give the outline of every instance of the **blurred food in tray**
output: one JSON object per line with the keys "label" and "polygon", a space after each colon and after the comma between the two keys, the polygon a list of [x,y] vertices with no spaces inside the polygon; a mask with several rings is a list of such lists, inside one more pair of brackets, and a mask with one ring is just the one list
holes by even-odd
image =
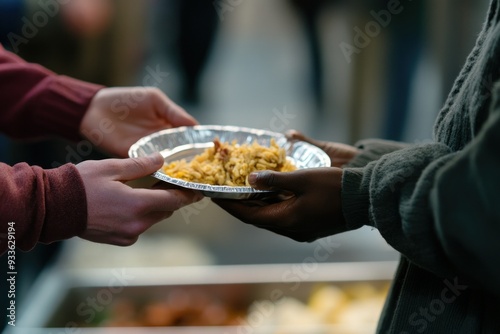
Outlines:
{"label": "blurred food in tray", "polygon": [[[319,329],[337,325],[351,328],[362,327],[375,327],[385,299],[389,282],[336,283],[324,283],[309,284],[296,293],[291,288],[285,289],[274,284],[266,286],[259,284],[205,285],[165,287],[154,287],[141,291],[129,291],[127,295],[121,294],[101,312],[93,314],[89,309],[80,308],[80,313],[87,313],[90,317],[80,317],[79,327],[135,327],[210,326],[242,326],[251,327],[254,333],[284,333],[289,327],[298,328],[305,325],[309,330],[316,328],[314,333],[324,333]],[[267,293],[271,285],[275,288]]]}
{"label": "blurred food in tray", "polygon": [[86,334],[137,333],[151,334],[155,333],[224,334],[241,333],[264,334],[310,334],[363,334],[374,333],[397,262],[376,262],[315,263],[312,267],[303,263],[291,264],[204,266],[88,269],[47,272],[39,282],[31,303],[20,320],[20,327],[42,329],[28,334],[41,334],[56,333],[70,326]]}
{"label": "blurred food in tray", "polygon": [[[254,327],[254,333],[263,334],[287,333],[295,329],[306,328],[311,333],[337,333],[341,327],[343,332],[356,333],[364,333],[368,330],[374,332],[388,291],[389,283],[378,286],[370,283],[349,283],[342,286],[331,284],[319,284],[314,286],[313,291],[306,302],[292,297],[283,297],[273,304],[266,300],[255,302],[251,305],[245,325]],[[258,326],[252,326],[252,320],[259,317],[264,309],[273,310]]]}

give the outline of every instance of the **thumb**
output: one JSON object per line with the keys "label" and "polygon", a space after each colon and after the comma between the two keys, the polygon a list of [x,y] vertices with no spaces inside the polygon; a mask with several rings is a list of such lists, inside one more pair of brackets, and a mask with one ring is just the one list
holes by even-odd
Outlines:
{"label": "thumb", "polygon": [[122,181],[128,181],[136,179],[147,176],[152,174],[158,170],[163,166],[164,160],[160,153],[155,153],[148,156],[136,158],[131,158],[119,160],[118,172],[117,170],[118,178]]}
{"label": "thumb", "polygon": [[293,182],[290,177],[293,172],[287,172],[287,173],[271,171],[264,171],[262,172],[254,172],[249,175],[248,180],[251,186],[256,189],[261,190],[291,190],[290,186]]}
{"label": "thumb", "polygon": [[159,112],[172,127],[189,126],[193,126],[198,124],[197,120],[189,114],[181,107],[168,98],[165,94],[161,94],[158,99],[154,100],[156,103],[156,107]]}

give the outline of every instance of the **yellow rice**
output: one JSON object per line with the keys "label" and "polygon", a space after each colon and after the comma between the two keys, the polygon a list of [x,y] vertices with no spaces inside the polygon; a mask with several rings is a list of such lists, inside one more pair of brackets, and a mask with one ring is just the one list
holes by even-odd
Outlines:
{"label": "yellow rice", "polygon": [[285,149],[278,146],[274,139],[271,139],[270,146],[265,147],[255,142],[251,144],[242,144],[222,142],[216,139],[213,147],[208,148],[202,153],[196,156],[189,162],[184,159],[165,164],[162,169],[164,173],[174,178],[178,178],[186,181],[213,185],[236,186],[249,186],[248,179],[248,175],[255,171],[270,170],[282,172],[292,171],[296,169],[294,165],[287,159]]}

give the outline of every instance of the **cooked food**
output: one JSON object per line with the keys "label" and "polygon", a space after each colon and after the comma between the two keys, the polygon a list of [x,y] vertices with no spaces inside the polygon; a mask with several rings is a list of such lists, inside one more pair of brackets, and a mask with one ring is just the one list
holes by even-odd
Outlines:
{"label": "cooked food", "polygon": [[[166,286],[159,291],[155,289],[139,294],[126,292],[113,300],[91,323],[82,321],[78,326],[85,327],[199,327],[200,329],[185,332],[205,332],[207,326],[239,326],[238,330],[218,330],[222,333],[248,333],[257,334],[300,333],[331,334],[336,333],[375,333],[377,322],[389,289],[389,282],[352,282],[336,284],[326,282],[313,284],[310,290],[299,289],[295,292],[289,289],[274,288],[275,283],[262,285],[259,283],[255,285],[202,285]],[[284,295],[276,299],[272,294],[277,291]],[[171,332],[166,329],[161,332]]]}
{"label": "cooked food", "polygon": [[271,139],[270,146],[266,147],[254,142],[251,144],[242,144],[222,142],[215,138],[213,147],[208,148],[202,153],[196,156],[189,162],[184,159],[172,162],[163,166],[162,170],[168,176],[191,182],[223,186],[249,186],[248,179],[249,174],[255,171],[270,170],[282,172],[294,171],[297,168],[287,159],[285,149],[278,146],[275,140]]}

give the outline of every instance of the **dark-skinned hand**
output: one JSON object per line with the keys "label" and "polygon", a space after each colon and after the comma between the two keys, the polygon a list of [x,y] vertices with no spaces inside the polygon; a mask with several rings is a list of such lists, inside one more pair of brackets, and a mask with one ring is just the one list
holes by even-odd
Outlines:
{"label": "dark-skinned hand", "polygon": [[320,148],[327,153],[331,160],[331,166],[334,167],[339,167],[339,168],[348,163],[360,152],[356,147],[340,143],[321,141],[309,138],[300,132],[296,130],[290,130],[285,134],[287,138],[291,141],[297,140],[306,142],[316,146]]}
{"label": "dark-skinned hand", "polygon": [[215,203],[232,215],[245,223],[254,225],[301,242],[310,241],[346,231],[345,223],[341,208],[341,191],[342,169],[328,167],[322,168],[307,169],[284,173],[268,171],[251,174],[249,178],[250,185],[254,188],[262,190],[272,190],[278,194],[270,201],[247,201],[212,199]]}

